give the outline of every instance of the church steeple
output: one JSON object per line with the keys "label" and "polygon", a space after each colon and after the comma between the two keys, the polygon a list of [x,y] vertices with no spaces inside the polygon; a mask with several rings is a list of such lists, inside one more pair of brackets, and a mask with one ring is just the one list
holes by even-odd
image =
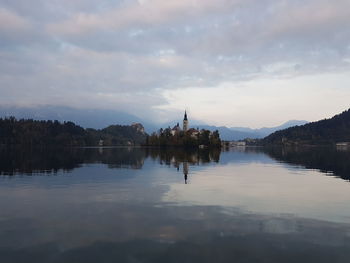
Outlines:
{"label": "church steeple", "polygon": [[186,110],[185,111],[183,123],[183,130],[185,133],[188,129],[188,122]]}

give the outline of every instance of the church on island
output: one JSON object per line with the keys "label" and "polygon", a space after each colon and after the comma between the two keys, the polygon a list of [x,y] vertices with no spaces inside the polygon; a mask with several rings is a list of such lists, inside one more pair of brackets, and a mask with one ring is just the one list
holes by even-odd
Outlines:
{"label": "church on island", "polygon": [[182,129],[178,122],[173,128],[169,127],[165,129],[161,129],[157,132],[152,133],[150,136],[147,136],[145,145],[154,146],[175,146],[190,147],[207,148],[211,147],[221,148],[221,142],[220,137],[218,131],[211,132],[210,130],[202,129],[197,128],[197,129],[189,127],[189,121],[188,116],[186,110],[184,114]]}
{"label": "church on island", "polygon": [[197,137],[200,132],[198,128],[197,129],[191,128],[189,130],[189,123],[186,110],[185,110],[183,122],[183,126],[182,131],[178,122],[173,128],[172,128],[170,132],[173,136],[180,133],[181,131],[185,133],[190,135],[192,137]]}

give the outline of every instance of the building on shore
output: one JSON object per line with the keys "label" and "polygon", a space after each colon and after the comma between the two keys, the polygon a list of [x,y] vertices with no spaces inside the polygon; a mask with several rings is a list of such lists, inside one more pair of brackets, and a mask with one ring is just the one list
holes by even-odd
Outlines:
{"label": "building on shore", "polygon": [[246,146],[246,142],[244,141],[231,141],[230,144],[231,147],[242,147]]}

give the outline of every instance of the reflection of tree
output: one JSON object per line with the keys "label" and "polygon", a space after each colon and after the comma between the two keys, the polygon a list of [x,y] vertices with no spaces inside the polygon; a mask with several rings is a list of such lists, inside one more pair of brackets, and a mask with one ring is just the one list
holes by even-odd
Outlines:
{"label": "reflection of tree", "polygon": [[339,151],[335,148],[321,147],[316,148],[314,147],[277,147],[273,148],[267,148],[263,150],[266,153],[273,158],[287,163],[301,165],[309,169],[317,169],[324,173],[331,172],[343,179],[350,180],[350,151]]}
{"label": "reflection of tree", "polygon": [[138,148],[133,148],[131,151],[127,148],[99,148],[63,148],[47,149],[3,148],[0,151],[0,174],[5,175],[13,175],[19,173],[29,174],[36,173],[57,173],[58,170],[69,171],[80,166],[85,163],[99,163],[108,164],[110,168],[127,168],[138,169],[142,167],[145,156],[145,152]]}
{"label": "reflection of tree", "polygon": [[0,175],[28,174],[39,173],[57,173],[58,170],[69,171],[82,165],[88,163],[100,163],[107,164],[109,168],[120,168],[141,169],[146,158],[151,158],[158,161],[162,164],[172,165],[178,167],[185,161],[192,165],[195,164],[211,162],[219,162],[220,150],[194,150],[190,151],[181,149],[158,149],[130,147],[118,147],[116,148],[48,148],[29,149],[23,148],[0,148]]}
{"label": "reflection of tree", "polygon": [[149,156],[156,161],[158,159],[161,164],[172,165],[176,165],[180,163],[187,162],[192,165],[213,162],[219,162],[221,150],[219,149],[185,149],[179,148],[173,147],[175,148],[146,148],[147,156]]}
{"label": "reflection of tree", "polygon": [[80,166],[84,161],[84,159],[82,155],[76,153],[75,149],[65,149],[55,150],[35,149],[37,150],[22,148],[0,148],[0,175],[13,175],[17,173],[31,174],[34,173],[56,173],[60,169],[67,171],[71,170]]}

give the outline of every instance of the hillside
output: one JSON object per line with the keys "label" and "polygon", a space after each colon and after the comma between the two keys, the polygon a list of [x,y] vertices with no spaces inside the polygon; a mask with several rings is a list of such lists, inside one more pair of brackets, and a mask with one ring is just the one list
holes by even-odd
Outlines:
{"label": "hillside", "polygon": [[275,132],[268,136],[263,139],[262,142],[264,144],[281,144],[285,145],[306,144],[318,145],[321,144],[332,144],[340,142],[350,142],[350,109],[342,113],[335,116],[329,119],[326,119],[315,122],[309,123],[301,126],[297,126]]}
{"label": "hillside", "polygon": [[157,125],[131,114],[124,112],[114,110],[100,109],[80,109],[62,106],[55,106],[43,105],[45,106],[28,107],[0,106],[0,118],[7,118],[12,116],[18,119],[48,120],[57,120],[60,122],[72,122],[84,128],[102,129],[107,126],[116,123],[127,126],[133,123],[142,123],[148,133],[154,132],[157,128]]}
{"label": "hillside", "polygon": [[19,145],[24,146],[96,146],[103,143],[103,145],[109,146],[116,145],[137,145],[143,143],[147,136],[142,125],[141,124],[125,125],[113,125],[100,130],[91,129],[85,129],[71,122],[48,121],[40,121],[29,119],[24,119],[18,120],[11,116],[10,118],[0,119],[0,145],[11,146]]}

